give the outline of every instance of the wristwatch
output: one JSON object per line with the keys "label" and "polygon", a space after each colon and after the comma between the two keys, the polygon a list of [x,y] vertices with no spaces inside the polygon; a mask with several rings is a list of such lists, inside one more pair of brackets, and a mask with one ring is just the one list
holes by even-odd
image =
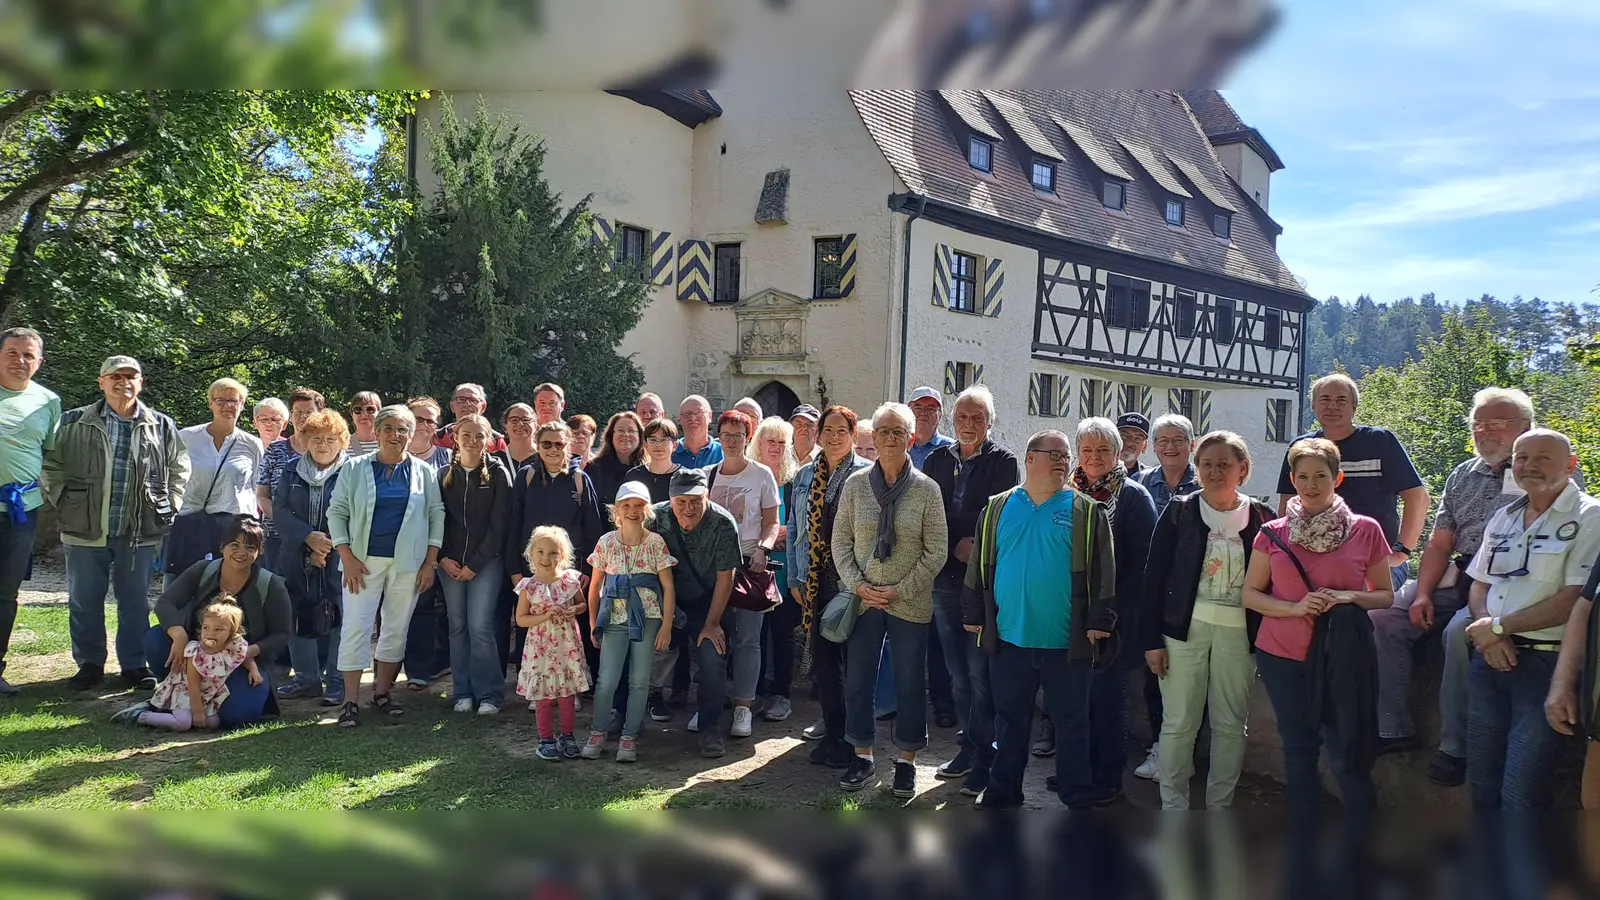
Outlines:
{"label": "wristwatch", "polygon": [[1505,631],[1502,622],[1502,617],[1496,616],[1491,619],[1491,629],[1492,633],[1498,636],[1504,635]]}
{"label": "wristwatch", "polygon": [[1391,542],[1391,550],[1397,552],[1401,552],[1407,555],[1408,557],[1414,554],[1413,548],[1408,547],[1398,542]]}

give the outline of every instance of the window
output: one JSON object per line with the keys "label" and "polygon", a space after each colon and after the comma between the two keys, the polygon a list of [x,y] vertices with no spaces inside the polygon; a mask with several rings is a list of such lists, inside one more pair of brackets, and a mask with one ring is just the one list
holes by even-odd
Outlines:
{"label": "window", "polygon": [[1175,327],[1176,335],[1183,338],[1191,338],[1195,335],[1198,316],[1198,305],[1196,296],[1193,291],[1179,290],[1176,295],[1176,311],[1177,319]]}
{"label": "window", "polygon": [[1165,206],[1165,220],[1169,225],[1181,227],[1184,223],[1184,202],[1179,199],[1167,199]]}
{"label": "window", "polygon": [[647,231],[636,227],[623,225],[616,228],[616,267],[621,270],[630,270],[642,277],[648,277],[649,267],[647,248],[649,243]]}
{"label": "window", "polygon": [[1177,406],[1169,411],[1187,417],[1191,422],[1195,422],[1196,398],[1196,391],[1191,389],[1175,389],[1172,393],[1172,399],[1177,401]]}
{"label": "window", "polygon": [[1084,379],[1083,384],[1082,409],[1082,418],[1089,418],[1099,416],[1108,416],[1111,412],[1106,401],[1108,395],[1106,382],[1100,379]]}
{"label": "window", "polygon": [[1130,286],[1131,322],[1131,327],[1137,330],[1146,330],[1149,326],[1149,316],[1151,285],[1146,281],[1132,281]]}
{"label": "window", "polygon": [[1111,275],[1107,280],[1105,311],[1108,327],[1131,328],[1131,310],[1129,296],[1129,281],[1125,276]]}
{"label": "window", "polygon": [[1266,348],[1273,350],[1279,349],[1281,345],[1282,317],[1281,311],[1274,309],[1268,309],[1265,315],[1265,331],[1263,343]]}
{"label": "window", "polygon": [[1214,213],[1212,220],[1212,229],[1215,236],[1224,239],[1229,239],[1231,232],[1231,217],[1228,213]]}
{"label": "window", "polygon": [[965,312],[975,312],[977,308],[979,262],[977,256],[953,251],[951,255],[951,280],[949,309]]}
{"label": "window", "polygon": [[716,244],[715,249],[715,266],[713,290],[714,303],[732,303],[740,300],[741,282],[741,244]]}
{"label": "window", "polygon": [[1038,416],[1055,417],[1063,414],[1056,407],[1059,375],[1040,373],[1035,376],[1038,394]]}
{"label": "window", "polygon": [[1213,332],[1213,338],[1217,343],[1228,344],[1233,343],[1235,328],[1235,303],[1232,299],[1216,298],[1214,302],[1215,317]]}
{"label": "window", "polygon": [[978,383],[979,373],[978,367],[974,364],[969,362],[957,362],[953,364],[954,376],[954,387],[957,394]]}
{"label": "window", "polygon": [[1102,186],[1102,202],[1105,207],[1116,210],[1122,210],[1125,206],[1125,184],[1107,179]]}
{"label": "window", "polygon": [[1273,442],[1288,443],[1291,437],[1289,428],[1290,414],[1290,401],[1286,399],[1269,400],[1268,440]]}
{"label": "window", "polygon": [[993,145],[987,140],[974,136],[969,138],[968,156],[969,164],[975,169],[985,172],[992,172],[992,153]]}
{"label": "window", "polygon": [[1049,162],[1037,159],[1033,162],[1032,171],[1032,184],[1036,189],[1047,192],[1053,192],[1055,188],[1055,177],[1056,173],[1055,166]]}
{"label": "window", "polygon": [[1120,411],[1122,414],[1137,413],[1143,414],[1148,404],[1147,399],[1151,389],[1147,386],[1127,384],[1122,387],[1122,399]]}
{"label": "window", "polygon": [[1258,206],[1261,202],[1261,191],[1254,191],[1254,199]]}
{"label": "window", "polygon": [[842,262],[843,238],[824,238],[816,240],[814,256],[814,280],[813,299],[831,299],[841,297]]}

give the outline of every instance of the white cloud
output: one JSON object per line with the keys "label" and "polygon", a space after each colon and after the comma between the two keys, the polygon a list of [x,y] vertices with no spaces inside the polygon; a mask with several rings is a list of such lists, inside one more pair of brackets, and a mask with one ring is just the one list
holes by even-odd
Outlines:
{"label": "white cloud", "polygon": [[1286,217],[1285,224],[1311,231],[1414,225],[1476,219],[1562,206],[1600,195],[1600,158],[1545,168],[1464,176],[1400,190],[1389,199],[1363,201],[1328,217],[1309,218]]}

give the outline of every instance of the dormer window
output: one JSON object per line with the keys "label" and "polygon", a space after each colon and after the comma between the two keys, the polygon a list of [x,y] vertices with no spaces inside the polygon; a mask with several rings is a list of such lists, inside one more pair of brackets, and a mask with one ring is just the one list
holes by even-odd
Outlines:
{"label": "dormer window", "polygon": [[993,145],[990,141],[976,136],[969,137],[968,156],[969,164],[975,169],[985,172],[992,172],[992,159]]}
{"label": "dormer window", "polygon": [[1044,159],[1034,159],[1032,166],[1032,184],[1037,190],[1045,192],[1053,192],[1055,188],[1055,182],[1056,172],[1054,164]]}
{"label": "dormer window", "polygon": [[1103,182],[1101,196],[1103,205],[1107,208],[1115,210],[1121,210],[1125,208],[1125,184],[1108,179]]}
{"label": "dormer window", "polygon": [[1213,214],[1212,219],[1212,229],[1215,236],[1225,240],[1230,238],[1231,232],[1231,215],[1223,212],[1218,212]]}
{"label": "dormer window", "polygon": [[1179,227],[1184,226],[1185,214],[1184,202],[1179,199],[1167,199],[1165,205],[1165,219],[1168,225]]}

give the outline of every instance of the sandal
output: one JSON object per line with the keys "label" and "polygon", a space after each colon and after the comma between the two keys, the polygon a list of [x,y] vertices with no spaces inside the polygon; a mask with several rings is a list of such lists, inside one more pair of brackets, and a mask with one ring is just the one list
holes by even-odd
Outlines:
{"label": "sandal", "polygon": [[337,726],[343,728],[350,728],[360,726],[360,715],[358,703],[350,702],[346,702],[343,706],[342,710],[337,720]]}
{"label": "sandal", "polygon": [[382,713],[391,717],[397,717],[404,714],[404,709],[397,704],[388,693],[374,695],[373,706]]}

